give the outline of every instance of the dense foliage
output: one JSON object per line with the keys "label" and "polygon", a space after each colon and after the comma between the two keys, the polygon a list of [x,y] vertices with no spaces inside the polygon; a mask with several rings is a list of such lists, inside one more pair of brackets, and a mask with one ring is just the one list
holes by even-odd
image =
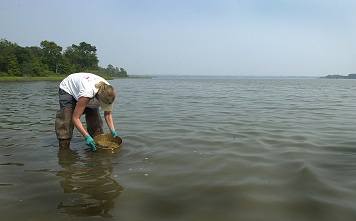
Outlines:
{"label": "dense foliage", "polygon": [[41,76],[62,75],[66,75],[77,72],[90,72],[101,75],[106,75],[114,77],[128,77],[126,70],[122,68],[114,68],[114,66],[110,64],[105,69],[98,66],[99,60],[96,53],[96,47],[83,41],[78,45],[73,44],[63,51],[62,47],[58,45],[54,42],[45,40],[40,43],[40,47],[35,46],[27,47],[22,47],[5,39],[0,39],[0,76]]}

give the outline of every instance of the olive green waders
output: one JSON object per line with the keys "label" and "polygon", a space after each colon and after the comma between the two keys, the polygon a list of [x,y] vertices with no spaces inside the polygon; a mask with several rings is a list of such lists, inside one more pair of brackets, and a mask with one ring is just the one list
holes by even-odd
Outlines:
{"label": "olive green waders", "polygon": [[55,129],[57,138],[59,141],[59,147],[62,148],[69,148],[70,142],[72,138],[73,134],[74,125],[72,122],[73,109],[71,108],[62,108],[61,110],[57,111],[55,123]]}
{"label": "olive green waders", "polygon": [[103,130],[103,123],[102,119],[100,115],[99,108],[86,108],[84,112],[85,114],[85,116],[87,128],[88,133],[94,138],[96,136],[104,133]]}
{"label": "olive green waders", "polygon": [[[74,126],[72,119],[73,112],[76,104],[76,100],[70,95],[64,91],[60,89],[59,92],[59,96],[60,110],[56,112],[55,129],[57,138],[59,141],[59,148],[69,148],[71,139],[72,139]],[[103,122],[100,115],[99,108],[85,108],[84,112],[85,116],[87,130],[90,136],[95,137],[96,135],[103,134]]]}
{"label": "olive green waders", "polygon": [[[69,148],[70,142],[72,138],[73,134],[74,125],[72,121],[73,109],[71,108],[63,108],[57,112],[56,116],[55,127],[56,135],[59,141],[59,148]],[[85,118],[86,122],[87,130],[90,136],[94,137],[100,134],[103,134],[103,122],[99,112],[98,108],[86,108],[84,114],[85,112]]]}

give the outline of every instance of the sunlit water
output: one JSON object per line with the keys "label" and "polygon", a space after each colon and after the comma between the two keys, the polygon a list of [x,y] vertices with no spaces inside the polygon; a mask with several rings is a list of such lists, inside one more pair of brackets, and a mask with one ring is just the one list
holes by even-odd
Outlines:
{"label": "sunlit water", "polygon": [[151,220],[192,220],[196,221],[225,220],[269,220],[274,221],[299,220],[356,220],[356,100],[355,96],[356,80],[298,79],[117,79],[109,82],[118,89],[114,115],[116,129],[124,142],[121,150],[92,152],[87,151],[84,140],[76,130],[70,150],[59,150],[54,132],[54,116],[58,108],[57,93],[59,82],[0,83],[1,100],[0,113],[0,208],[1,220],[108,220],[146,221]]}

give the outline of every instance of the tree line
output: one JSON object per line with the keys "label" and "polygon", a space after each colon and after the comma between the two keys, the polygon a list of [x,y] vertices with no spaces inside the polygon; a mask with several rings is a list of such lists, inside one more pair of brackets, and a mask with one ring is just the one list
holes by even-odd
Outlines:
{"label": "tree line", "polygon": [[113,77],[128,77],[127,71],[125,69],[116,67],[110,64],[105,68],[98,66],[99,60],[96,53],[97,51],[96,47],[83,41],[77,45],[73,44],[64,50],[63,48],[52,41],[45,40],[40,43],[40,47],[36,46],[24,47],[18,45],[5,39],[0,39],[0,76],[37,76],[68,75],[77,72],[89,72],[101,75],[107,75]]}

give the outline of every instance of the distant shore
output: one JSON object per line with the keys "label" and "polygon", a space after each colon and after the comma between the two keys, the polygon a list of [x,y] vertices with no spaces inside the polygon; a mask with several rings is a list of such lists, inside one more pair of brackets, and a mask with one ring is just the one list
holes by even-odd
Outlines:
{"label": "distant shore", "polygon": [[327,79],[356,79],[356,74],[350,74],[346,76],[340,75],[328,75],[324,77],[322,77],[320,78]]}
{"label": "distant shore", "polygon": [[[311,76],[241,76],[209,75],[151,75],[153,76],[145,75],[133,75],[124,78],[129,79],[152,78],[213,78],[211,79],[218,78],[314,78],[314,79],[319,77]],[[63,76],[59,75],[59,76],[34,77],[26,76],[20,77],[10,76],[6,76],[0,77],[0,82],[25,82],[48,81],[61,81],[68,76]],[[356,79],[356,74],[350,74],[346,76],[340,75],[328,75],[324,77],[320,77],[318,78],[325,79]],[[110,80],[115,79],[115,78],[108,76],[104,76],[105,79]]]}

